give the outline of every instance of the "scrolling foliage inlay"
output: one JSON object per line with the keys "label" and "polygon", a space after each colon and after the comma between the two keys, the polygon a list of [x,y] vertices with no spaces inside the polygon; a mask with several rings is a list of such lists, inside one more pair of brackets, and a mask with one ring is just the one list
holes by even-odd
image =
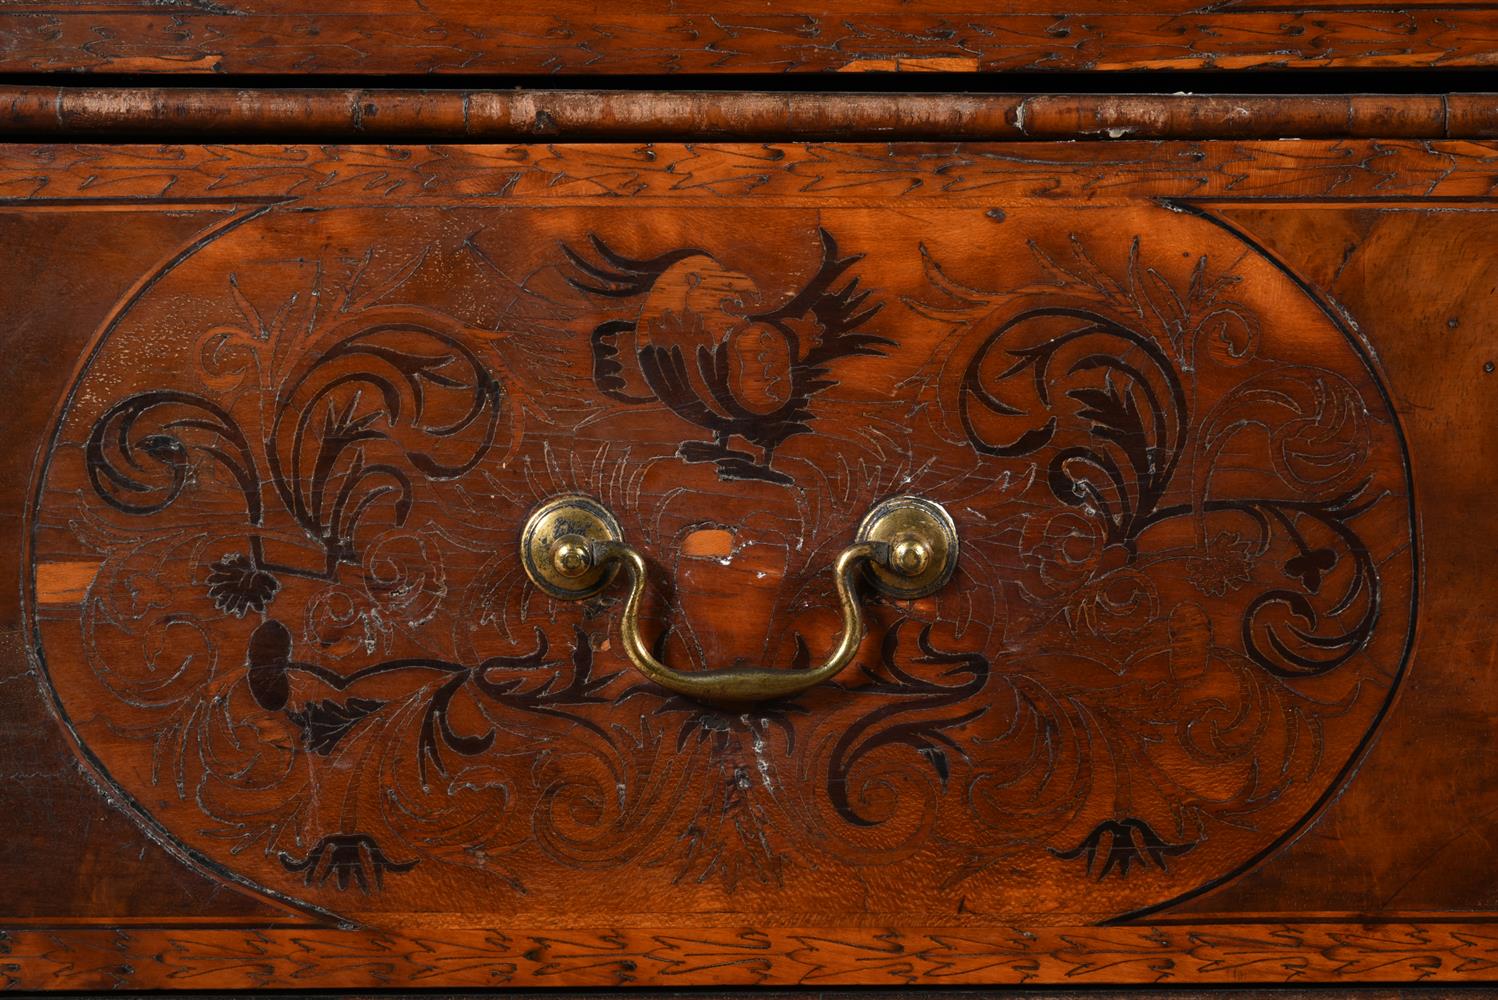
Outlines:
{"label": "scrolling foliage inlay", "polygon": [[[31,517],[34,566],[84,567],[91,580],[81,601],[34,590],[31,604],[48,684],[81,747],[150,824],[215,866],[270,891],[361,919],[434,910],[545,916],[639,912],[1021,914],[1029,921],[1098,919],[1161,903],[1235,872],[1302,822],[1341,778],[1380,715],[1402,667],[1414,592],[1404,458],[1386,401],[1354,344],[1287,276],[1204,219],[1146,208],[1039,212],[768,210],[614,212],[346,209],[324,213],[264,212],[162,275],[107,328],[64,409]],[[957,576],[935,597],[904,604],[866,595],[873,626],[857,661],[836,682],[789,701],[729,713],[669,695],[630,670],[612,631],[620,593],[577,605],[550,600],[527,584],[515,550],[520,524],[537,501],[574,490],[598,496],[655,565],[648,622],[662,658],[685,667],[809,664],[837,627],[827,567],[869,505],[890,493],[920,493],[952,511],[965,546]]]}

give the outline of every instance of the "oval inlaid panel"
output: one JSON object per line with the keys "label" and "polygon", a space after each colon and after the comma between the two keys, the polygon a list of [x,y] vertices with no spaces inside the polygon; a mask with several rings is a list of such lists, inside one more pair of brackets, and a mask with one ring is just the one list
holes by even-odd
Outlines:
{"label": "oval inlaid panel", "polygon": [[[1350,774],[1402,671],[1415,600],[1407,462],[1388,401],[1348,330],[1279,267],[1205,218],[1158,208],[874,210],[587,208],[265,210],[152,277],[101,334],[62,410],[30,515],[34,635],[59,712],[85,756],[150,830],[206,869],[305,905],[378,924],[436,911],[484,919],[626,920],[633,914],[796,920],[1101,920],[1160,905],[1240,872],[1289,836]],[[872,628],[855,662],[833,682],[793,700],[727,712],[668,695],[629,667],[616,633],[622,582],[582,605],[550,600],[527,583],[517,552],[520,525],[536,503],[572,491],[603,501],[653,566],[647,627],[660,657],[682,670],[750,663],[796,670],[824,656],[838,625],[829,566],[875,501],[908,492],[945,504],[962,535],[957,576],[934,598],[902,604],[865,593]]]}

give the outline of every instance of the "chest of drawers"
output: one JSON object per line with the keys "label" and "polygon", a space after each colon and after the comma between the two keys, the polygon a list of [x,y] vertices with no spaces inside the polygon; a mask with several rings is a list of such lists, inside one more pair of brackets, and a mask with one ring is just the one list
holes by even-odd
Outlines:
{"label": "chest of drawers", "polygon": [[[0,158],[5,424],[0,456],[6,596],[0,597],[2,974],[22,989],[134,989],[1057,985],[1486,982],[1498,960],[1493,914],[1494,553],[1485,519],[1495,378],[1494,99],[1481,94],[1168,96],[974,95],[877,78],[885,93],[496,89],[448,73],[1327,67],[1475,64],[1489,58],[1484,9],[1105,11],[657,11],[492,17],[433,5],[368,12],[199,9],[0,10],[9,130]],[[233,80],[36,81],[62,67],[117,74],[226,72]],[[419,91],[396,78],[287,87],[292,72],[438,75]]]}

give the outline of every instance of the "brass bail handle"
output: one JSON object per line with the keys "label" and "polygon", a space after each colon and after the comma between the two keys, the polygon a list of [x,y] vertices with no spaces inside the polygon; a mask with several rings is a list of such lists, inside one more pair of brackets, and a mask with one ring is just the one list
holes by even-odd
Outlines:
{"label": "brass bail handle", "polygon": [[832,652],[823,663],[809,669],[730,668],[680,672],[660,662],[651,653],[639,627],[639,612],[647,581],[647,562],[638,550],[624,542],[618,522],[604,506],[587,496],[565,495],[546,501],[530,515],[521,538],[522,563],[532,583],[555,598],[577,600],[593,596],[609,585],[621,565],[629,571],[631,584],[622,614],[621,629],[624,648],[633,665],[654,682],[674,692],[711,703],[744,704],[790,697],[838,674],[851,660],[867,631],[856,592],[858,571],[864,567],[868,581],[881,592],[901,600],[931,595],[949,580],[957,562],[958,542],[954,521],[941,505],[917,496],[898,496],[877,504],[862,520],[853,543],[837,554],[833,569],[843,628]]}

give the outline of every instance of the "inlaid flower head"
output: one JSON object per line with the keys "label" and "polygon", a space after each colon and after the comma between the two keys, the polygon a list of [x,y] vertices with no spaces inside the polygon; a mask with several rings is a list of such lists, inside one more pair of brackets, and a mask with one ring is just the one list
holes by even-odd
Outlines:
{"label": "inlaid flower head", "polygon": [[258,568],[250,558],[242,553],[231,553],[211,564],[207,581],[210,596],[216,608],[240,618],[248,612],[262,612],[280,589],[280,582],[271,574]]}

